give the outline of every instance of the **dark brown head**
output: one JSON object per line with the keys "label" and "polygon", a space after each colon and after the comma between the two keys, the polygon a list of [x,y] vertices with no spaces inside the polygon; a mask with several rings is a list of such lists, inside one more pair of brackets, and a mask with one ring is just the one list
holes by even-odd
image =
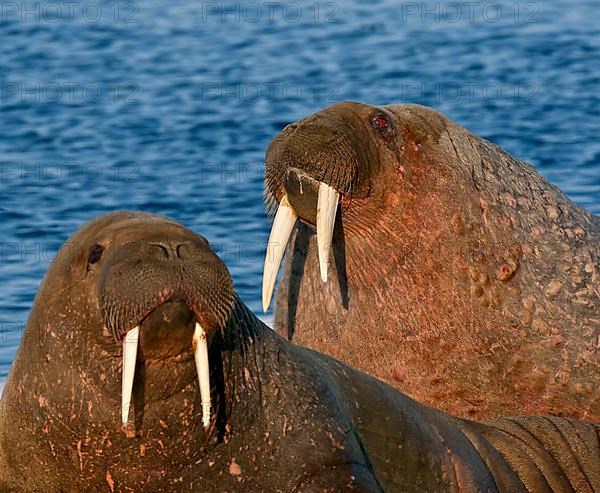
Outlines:
{"label": "dark brown head", "polygon": [[[84,226],[64,244],[50,268],[39,290],[19,351],[6,387],[4,403],[11,401],[24,420],[33,416],[71,415],[74,399],[85,399],[69,426],[84,435],[105,426],[111,433],[119,428],[122,421],[138,432],[156,427],[159,420],[173,419],[187,405],[190,412],[188,427],[177,421],[187,434],[202,436],[209,410],[203,413],[202,404],[210,401],[210,389],[199,397],[199,365],[195,351],[207,339],[209,347],[216,334],[222,335],[230,319],[236,298],[229,272],[204,238],[170,219],[144,213],[115,213],[94,220]],[[128,412],[133,386],[133,413]],[[203,365],[208,368],[206,356]]]}

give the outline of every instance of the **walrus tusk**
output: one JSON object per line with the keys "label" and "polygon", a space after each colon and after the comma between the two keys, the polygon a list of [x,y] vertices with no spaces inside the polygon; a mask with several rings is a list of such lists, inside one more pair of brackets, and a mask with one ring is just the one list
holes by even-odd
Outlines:
{"label": "walrus tusk", "polygon": [[324,183],[320,182],[319,186],[317,207],[316,222],[317,238],[319,261],[321,280],[327,283],[327,276],[329,256],[332,240],[338,202],[340,194],[335,189]]}
{"label": "walrus tusk", "polygon": [[125,428],[127,426],[134,378],[139,337],[139,326],[137,326],[128,331],[123,339],[123,354],[122,377],[122,423]]}
{"label": "walrus tusk", "polygon": [[202,420],[204,428],[207,429],[210,423],[211,401],[211,394],[209,370],[208,353],[206,334],[200,324],[196,322],[193,340],[193,347],[196,367],[198,375],[201,398],[202,410]]}
{"label": "walrus tusk", "polygon": [[268,311],[275,283],[281,262],[297,217],[294,211],[290,206],[286,195],[284,195],[280,202],[273,224],[268,242],[264,265],[262,293],[262,299],[263,309],[265,313]]}

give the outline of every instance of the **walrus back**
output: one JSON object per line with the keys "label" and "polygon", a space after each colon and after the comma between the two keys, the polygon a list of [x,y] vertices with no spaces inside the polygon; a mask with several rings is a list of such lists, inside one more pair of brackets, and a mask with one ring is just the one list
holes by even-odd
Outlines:
{"label": "walrus back", "polygon": [[561,417],[528,416],[505,418],[481,423],[455,418],[437,410],[422,405],[385,384],[353,369],[334,359],[318,353],[311,353],[323,368],[344,391],[339,394],[349,397],[343,405],[380,484],[388,491],[447,491],[455,487],[460,491],[539,492],[563,492],[592,493],[600,491],[600,424]]}

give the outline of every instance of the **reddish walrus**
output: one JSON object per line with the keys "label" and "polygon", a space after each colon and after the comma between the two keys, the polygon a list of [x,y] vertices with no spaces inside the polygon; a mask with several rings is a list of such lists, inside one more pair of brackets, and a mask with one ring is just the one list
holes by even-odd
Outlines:
{"label": "reddish walrus", "polygon": [[373,106],[359,103],[339,103],[287,126],[271,143],[266,156],[266,195],[271,204],[279,203],[267,253],[263,286],[263,306],[268,307],[281,257],[291,236],[275,307],[275,330],[296,342],[330,354],[389,383],[421,401],[461,416],[488,418],[508,414],[550,414],[600,420],[600,219],[575,204],[525,163],[431,109],[414,105]]}

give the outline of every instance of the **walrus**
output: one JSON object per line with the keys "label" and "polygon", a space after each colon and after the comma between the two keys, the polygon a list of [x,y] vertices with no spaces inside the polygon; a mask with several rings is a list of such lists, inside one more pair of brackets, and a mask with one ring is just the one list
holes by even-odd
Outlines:
{"label": "walrus", "polygon": [[562,415],[599,421],[600,415],[600,219],[575,204],[527,164],[512,157],[499,147],[475,135],[431,108],[408,104],[377,106],[352,102],[335,104],[286,127],[273,140],[266,153],[265,190],[268,204],[278,207],[266,255],[262,303],[267,311],[282,256],[288,245],[275,305],[274,329],[291,340],[329,354],[383,380],[420,401],[459,416],[483,419],[504,415],[527,414]]}
{"label": "walrus", "polygon": [[[564,418],[531,417],[506,419],[487,424],[458,419],[420,404],[383,383],[332,358],[286,341],[256,318],[235,293],[231,276],[205,239],[172,220],[144,213],[116,213],[93,220],[82,228],[62,247],[40,287],[2,398],[0,414],[0,491],[39,492],[95,491],[120,492],[242,491],[246,492],[355,491],[365,492],[506,491],[598,491],[600,487],[600,425]],[[208,374],[210,394],[205,393]]]}

